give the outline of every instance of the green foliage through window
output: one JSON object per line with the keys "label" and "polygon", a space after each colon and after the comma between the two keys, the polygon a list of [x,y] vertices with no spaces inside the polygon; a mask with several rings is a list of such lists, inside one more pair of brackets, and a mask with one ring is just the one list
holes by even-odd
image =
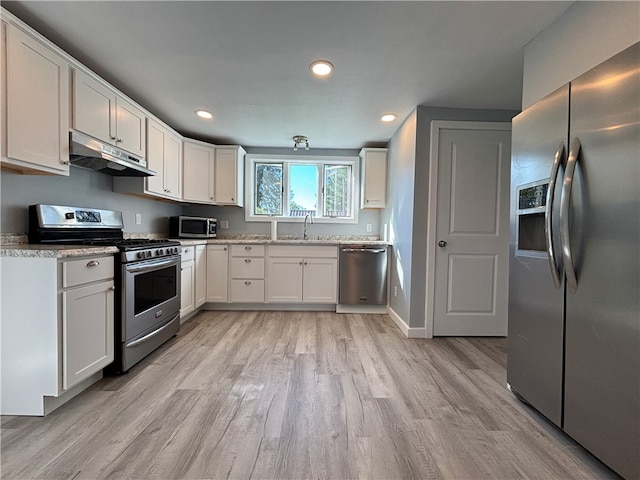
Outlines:
{"label": "green foliage through window", "polygon": [[261,159],[252,161],[254,172],[252,216],[301,217],[307,216],[343,219],[352,219],[354,215],[353,197],[355,160],[333,161],[311,160],[265,160]]}

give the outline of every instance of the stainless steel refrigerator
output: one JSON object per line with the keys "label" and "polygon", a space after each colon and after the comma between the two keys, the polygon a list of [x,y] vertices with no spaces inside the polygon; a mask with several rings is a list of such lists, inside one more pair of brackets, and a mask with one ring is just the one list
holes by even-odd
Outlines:
{"label": "stainless steel refrigerator", "polygon": [[514,119],[512,134],[512,181],[510,283],[507,381],[513,392],[540,412],[616,472],[628,479],[640,478],[640,49],[638,43],[576,79],[524,111]]}

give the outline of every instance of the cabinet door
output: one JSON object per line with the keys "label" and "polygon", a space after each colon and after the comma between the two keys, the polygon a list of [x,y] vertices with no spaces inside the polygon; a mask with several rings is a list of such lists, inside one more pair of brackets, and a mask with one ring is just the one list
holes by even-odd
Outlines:
{"label": "cabinet door", "polygon": [[224,303],[228,302],[228,247],[225,245],[207,245],[207,270],[206,274],[207,280],[207,296],[206,300],[209,302],[220,302]]}
{"label": "cabinet door", "polygon": [[145,127],[146,115],[138,108],[129,102],[119,97],[116,100],[116,145],[121,148],[142,157],[145,157]]}
{"label": "cabinet door", "polygon": [[167,130],[165,136],[165,145],[164,168],[163,172],[164,184],[167,196],[176,199],[182,199],[182,139],[178,136]]}
{"label": "cabinet door", "polygon": [[146,193],[157,195],[168,198],[181,199],[181,171],[182,141],[180,137],[156,121],[149,119],[147,123],[147,164],[150,169],[156,172],[156,176],[145,177]]}
{"label": "cabinet door", "polygon": [[365,150],[362,165],[362,185],[361,208],[384,208],[386,205],[386,198],[387,154],[386,150]]}
{"label": "cabinet door", "polygon": [[206,145],[185,141],[183,148],[183,199],[189,201],[213,204],[214,200],[214,149],[213,145]]}
{"label": "cabinet door", "polygon": [[183,316],[190,313],[194,310],[194,279],[195,275],[194,268],[194,260],[181,263],[181,302],[180,315]]}
{"label": "cabinet door", "polygon": [[[6,57],[6,97],[2,103],[6,105],[6,154],[8,158],[3,160],[10,164],[14,163],[11,159],[18,160],[17,164],[26,168],[33,166],[37,170],[68,175],[69,137],[69,65],[60,57],[46,47],[15,27],[8,24],[7,28]],[[24,165],[20,161],[29,163]]]}
{"label": "cabinet door", "polygon": [[145,177],[146,189],[149,193],[153,193],[165,196],[166,194],[164,184],[164,168],[165,142],[166,130],[159,124],[152,120],[148,120],[147,129],[147,164],[148,168],[156,172],[156,176]]}
{"label": "cabinet door", "polygon": [[106,282],[73,289],[62,293],[63,321],[63,388],[68,389],[114,361],[114,284],[111,280]]}
{"label": "cabinet door", "polygon": [[215,199],[217,204],[232,205],[242,206],[242,190],[240,174],[242,166],[238,147],[227,148],[223,147],[217,147],[215,154]]}
{"label": "cabinet door", "polygon": [[297,303],[302,302],[302,297],[303,287],[302,282],[303,260],[300,258],[284,257],[273,257],[268,259],[267,296],[267,301],[277,303]]}
{"label": "cabinet door", "polygon": [[197,308],[206,302],[206,271],[207,267],[206,258],[207,250],[206,245],[196,245],[195,250],[195,308]]}
{"label": "cabinet door", "polygon": [[90,77],[79,71],[74,70],[73,83],[74,100],[73,105],[73,128],[111,144],[116,145],[116,120],[115,116],[116,108],[116,96],[114,92]]}
{"label": "cabinet door", "polygon": [[337,303],[337,259],[330,259],[312,258],[304,260],[303,287],[303,302],[312,303]]}

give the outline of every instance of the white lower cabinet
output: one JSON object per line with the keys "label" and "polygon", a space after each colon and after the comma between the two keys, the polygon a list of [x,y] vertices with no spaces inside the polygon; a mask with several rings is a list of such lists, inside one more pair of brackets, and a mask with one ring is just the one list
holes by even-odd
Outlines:
{"label": "white lower cabinet", "polygon": [[231,251],[230,266],[231,302],[246,303],[263,303],[265,300],[265,282],[264,278],[265,274],[265,245],[231,245]]}
{"label": "white lower cabinet", "polygon": [[266,290],[266,302],[277,303],[337,303],[337,247],[323,246],[270,246],[268,250]]}
{"label": "white lower cabinet", "polygon": [[207,245],[206,266],[206,301],[216,303],[224,303],[228,302],[228,245]]}
{"label": "white lower cabinet", "polygon": [[180,314],[181,318],[191,313],[195,310],[195,290],[194,286],[195,282],[195,246],[183,246],[181,256],[181,301]]}
{"label": "white lower cabinet", "polygon": [[207,245],[195,245],[195,275],[194,298],[195,308],[198,308],[204,304],[206,300],[207,292],[206,272],[207,268],[207,262],[206,258],[207,254]]}
{"label": "white lower cabinet", "polygon": [[[1,372],[1,414],[6,415],[43,415],[60,405],[101,377],[101,369],[114,361],[114,258],[110,255],[62,260],[52,258],[2,257],[1,262],[1,349],[2,353]],[[34,302],[34,291],[38,297]]]}
{"label": "white lower cabinet", "polygon": [[113,289],[114,285],[113,280],[67,290],[62,293],[63,321],[63,388],[68,389],[112,362],[114,357],[113,325],[114,293]]}

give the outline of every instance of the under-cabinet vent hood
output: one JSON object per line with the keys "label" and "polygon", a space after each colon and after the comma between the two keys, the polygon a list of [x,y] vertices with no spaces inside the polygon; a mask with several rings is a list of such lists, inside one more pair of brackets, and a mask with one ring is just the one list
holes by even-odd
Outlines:
{"label": "under-cabinet vent hood", "polygon": [[74,131],[70,133],[70,155],[69,159],[71,164],[80,167],[115,176],[125,176],[136,177],[153,176],[157,173],[146,168],[146,160],[143,158],[108,144],[102,142],[81,132]]}

